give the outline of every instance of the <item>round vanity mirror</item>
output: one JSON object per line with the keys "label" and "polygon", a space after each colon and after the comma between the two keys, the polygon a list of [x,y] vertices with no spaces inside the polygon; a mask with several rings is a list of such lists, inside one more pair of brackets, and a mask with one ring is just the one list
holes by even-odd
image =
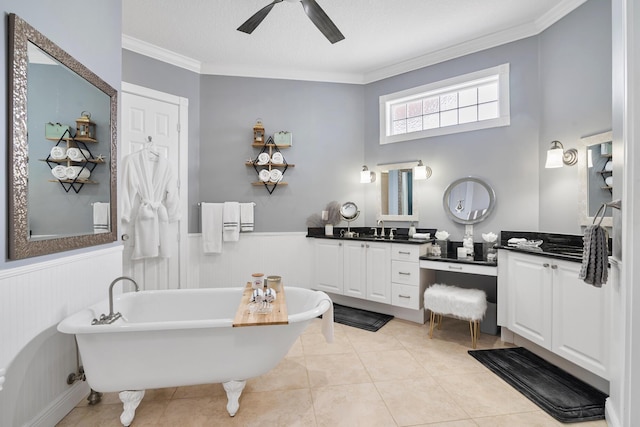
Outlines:
{"label": "round vanity mirror", "polygon": [[345,202],[340,209],[340,214],[343,219],[347,221],[351,221],[356,219],[359,215],[359,211],[356,204],[353,202]]}
{"label": "round vanity mirror", "polygon": [[447,188],[444,194],[443,201],[443,207],[448,216],[455,222],[465,224],[473,224],[483,221],[490,214],[494,207],[495,203],[495,192],[487,183],[477,178],[471,177],[465,177],[452,182]]}

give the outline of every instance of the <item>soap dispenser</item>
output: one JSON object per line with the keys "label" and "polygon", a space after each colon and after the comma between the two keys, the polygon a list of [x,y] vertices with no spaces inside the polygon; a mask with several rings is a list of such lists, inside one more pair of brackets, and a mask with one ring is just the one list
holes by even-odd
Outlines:
{"label": "soap dispenser", "polygon": [[410,238],[412,238],[416,232],[416,229],[413,222],[411,222],[408,232],[409,239]]}

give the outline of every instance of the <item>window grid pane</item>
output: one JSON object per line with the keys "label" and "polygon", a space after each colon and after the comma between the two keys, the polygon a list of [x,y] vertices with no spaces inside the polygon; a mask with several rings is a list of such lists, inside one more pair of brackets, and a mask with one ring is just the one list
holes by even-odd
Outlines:
{"label": "window grid pane", "polygon": [[432,129],[499,118],[499,83],[497,78],[493,81],[474,84],[437,95],[432,94],[416,99],[391,104],[391,125],[392,135],[398,135]]}

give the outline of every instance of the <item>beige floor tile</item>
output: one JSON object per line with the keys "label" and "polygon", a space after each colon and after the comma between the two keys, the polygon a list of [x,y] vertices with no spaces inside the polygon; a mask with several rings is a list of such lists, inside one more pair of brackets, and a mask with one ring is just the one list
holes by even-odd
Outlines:
{"label": "beige floor tile", "polygon": [[259,377],[248,380],[243,393],[246,392],[256,392],[280,390],[293,390],[309,388],[309,381],[304,357],[287,357],[280,362],[274,369]]}
{"label": "beige floor tile", "polygon": [[[514,426],[525,427],[557,427],[565,425],[565,424],[559,422],[541,410],[537,410],[538,411],[524,413],[504,415],[491,417],[477,418],[473,420],[480,426],[478,427],[510,427]],[[584,427],[583,423],[571,424],[576,427]]]}
{"label": "beige floor tile", "polygon": [[317,425],[321,427],[358,427],[397,426],[380,395],[372,383],[365,384],[355,384],[325,387],[316,389],[312,389],[313,403],[315,410]]}
{"label": "beige floor tile", "polygon": [[304,356],[315,355],[336,354],[354,352],[356,352],[344,332],[344,331],[335,330],[334,333],[334,341],[331,343],[327,343],[325,337],[321,333],[309,334],[304,334],[300,337],[302,344]]}
{"label": "beige floor tile", "polygon": [[375,382],[377,388],[398,426],[410,426],[423,423],[457,420],[468,418],[467,414],[431,377],[423,377],[423,378],[395,381]]}
{"label": "beige floor tile", "polygon": [[[473,420],[469,419],[465,419],[461,420],[445,422],[440,423],[440,422],[435,423],[423,424],[412,426],[415,427],[479,427]],[[512,427],[517,427],[516,425]]]}
{"label": "beige floor tile", "polygon": [[380,331],[376,332],[372,332],[354,328],[350,328],[345,330],[347,338],[358,353],[365,352],[388,350],[395,350],[404,349],[404,347],[394,335],[381,333]]}
{"label": "beige floor tile", "polygon": [[294,357],[303,356],[304,354],[302,345],[300,337],[298,337],[290,349],[285,357]]}
{"label": "beige floor tile", "polygon": [[143,400],[144,401],[159,400],[157,401],[167,400],[171,399],[175,393],[177,388],[175,386],[170,388],[165,388],[153,389],[145,390],[145,394]]}
{"label": "beige floor tile", "polygon": [[427,372],[408,351],[404,350],[392,350],[360,353],[359,356],[362,362],[374,381],[383,381],[407,379],[427,376]]}
{"label": "beige floor tile", "polygon": [[[188,427],[236,425],[241,425],[234,422],[232,417],[230,417],[226,409],[226,405],[227,401],[226,397],[199,397],[201,398],[174,399],[166,403],[165,410],[157,424],[160,427],[171,427],[175,426]],[[145,420],[140,420],[136,417],[134,423]]]}
{"label": "beige floor tile", "polygon": [[123,410],[122,404],[103,404],[101,403],[93,406],[83,406],[74,408],[61,422],[57,424],[57,427],[123,427],[119,418]]}
{"label": "beige floor tile", "polygon": [[226,393],[223,388],[222,384],[204,384],[202,385],[186,386],[177,388],[176,391],[172,397],[172,399],[176,399],[193,398],[204,397],[202,398],[221,396],[226,396]]}
{"label": "beige floor tile", "polygon": [[411,348],[408,350],[430,375],[449,375],[486,372],[486,368],[474,358],[468,354],[469,348],[460,345],[456,343],[442,342],[429,343],[421,348]]}
{"label": "beige floor tile", "polygon": [[371,383],[371,377],[363,365],[361,360],[356,353],[343,353],[345,354],[322,355],[305,357],[310,387],[314,388],[332,385],[364,383]]}
{"label": "beige floor tile", "polygon": [[245,393],[241,396],[240,409],[234,418],[236,423],[244,427],[260,426],[279,427],[311,427],[316,425],[310,389],[304,390],[274,391],[250,393]]}
{"label": "beige floor tile", "polygon": [[538,407],[524,396],[493,374],[488,372],[462,375],[437,376],[433,377],[472,418],[536,411]]}

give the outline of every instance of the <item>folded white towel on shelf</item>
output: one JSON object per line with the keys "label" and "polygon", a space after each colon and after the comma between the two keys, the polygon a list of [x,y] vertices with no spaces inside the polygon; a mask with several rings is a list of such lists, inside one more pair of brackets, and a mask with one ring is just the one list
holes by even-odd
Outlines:
{"label": "folded white towel on shelf", "polygon": [[223,244],[222,239],[223,203],[203,203],[201,205],[201,227],[203,247],[203,251],[205,254],[210,253],[221,253]]}
{"label": "folded white towel on shelf", "polygon": [[50,157],[55,160],[61,160],[66,158],[67,154],[67,147],[56,146],[51,149],[50,153]]}
{"label": "folded white towel on shelf", "polygon": [[93,226],[95,234],[100,233],[108,232],[110,228],[110,202],[93,202]]}
{"label": "folded white towel on shelf", "polygon": [[82,166],[70,166],[65,168],[66,178],[71,180],[76,179],[80,179],[85,180],[90,177],[90,171],[86,168]]}
{"label": "folded white towel on shelf", "polygon": [[240,232],[250,232],[254,231],[254,205],[253,201],[248,203],[240,203]]}
{"label": "folded white towel on shelf", "polygon": [[66,174],[66,166],[58,165],[51,169],[51,171],[52,175],[57,179],[67,179]]}
{"label": "folded white towel on shelf", "polygon": [[223,209],[223,241],[239,241],[240,224],[240,204],[237,202],[224,202]]}
{"label": "folded white towel on shelf", "polygon": [[412,237],[414,239],[422,240],[426,240],[430,239],[430,233],[414,233]]}
{"label": "folded white towel on shelf", "polygon": [[69,159],[75,161],[86,161],[86,160],[91,158],[91,156],[88,150],[74,147],[73,147],[66,149],[66,154]]}

